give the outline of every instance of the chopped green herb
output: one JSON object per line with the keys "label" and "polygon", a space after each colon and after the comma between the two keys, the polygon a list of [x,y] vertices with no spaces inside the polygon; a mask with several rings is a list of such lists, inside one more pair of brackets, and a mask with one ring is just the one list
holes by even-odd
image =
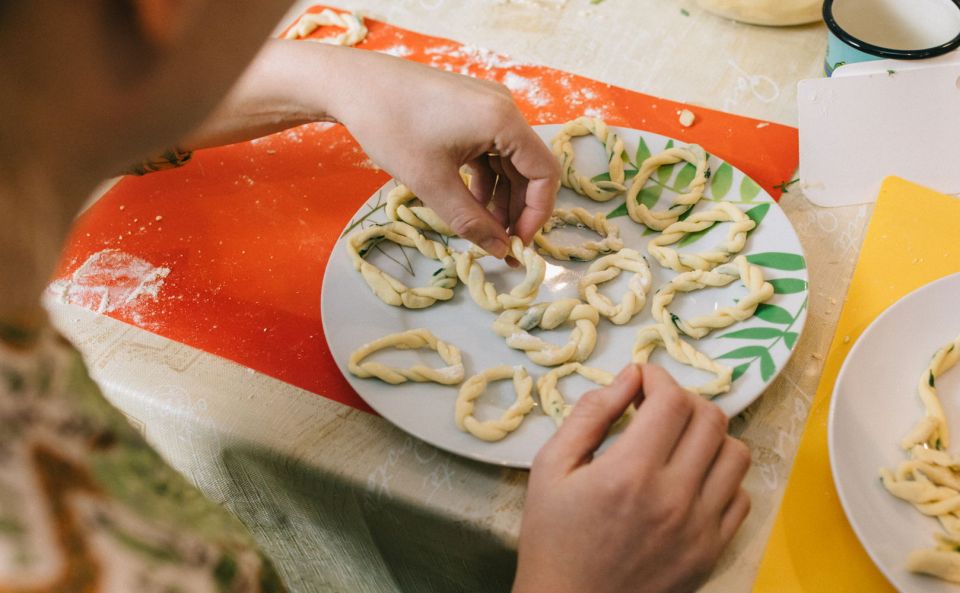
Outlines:
{"label": "chopped green herb", "polygon": [[681,11],[680,11],[683,16],[690,16],[690,15],[689,11],[683,8],[681,8]]}
{"label": "chopped green herb", "polygon": [[940,438],[938,438],[935,443],[935,448],[938,450],[942,450],[943,448],[942,442]]}
{"label": "chopped green herb", "polygon": [[935,379],[934,374],[931,370],[929,374],[929,378],[928,382],[930,387],[935,387]]}
{"label": "chopped green herb", "polygon": [[799,182],[799,178],[795,178],[795,179],[788,181],[781,182],[781,183],[774,186],[774,189],[779,189],[782,191],[788,191],[789,187]]}
{"label": "chopped green herb", "polygon": [[600,4],[603,0],[590,0],[590,3],[594,5]]}
{"label": "chopped green herb", "polygon": [[888,69],[887,72],[888,76],[892,76],[896,74],[897,72],[897,71],[892,69]]}
{"label": "chopped green herb", "polygon": [[671,320],[674,325],[679,329],[679,324],[680,318],[675,314],[671,313]]}

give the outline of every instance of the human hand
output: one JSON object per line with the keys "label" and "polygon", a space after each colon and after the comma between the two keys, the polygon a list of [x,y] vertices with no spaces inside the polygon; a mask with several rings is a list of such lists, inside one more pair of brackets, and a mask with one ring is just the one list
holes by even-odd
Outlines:
{"label": "human hand", "polygon": [[[539,451],[532,468],[520,536],[518,569],[513,593],[616,592],[642,591],[648,593],[693,591],[705,581],[722,551],[749,512],[749,497],[740,485],[751,460],[746,445],[727,435],[727,418],[717,406],[682,389],[660,366],[627,366],[609,387],[585,393],[554,437]],[[610,448],[593,459],[608,430],[630,403],[641,401],[633,418]]]}
{"label": "human hand", "polygon": [[[559,166],[549,149],[527,124],[504,86],[453,74],[373,52],[331,47],[332,69],[342,71],[338,93],[333,93],[328,112],[346,126],[376,163],[402,181],[457,232],[498,258],[508,254],[508,233],[518,235],[527,244],[551,215],[559,182]],[[465,164],[473,171],[469,189],[465,187],[458,171]],[[486,207],[493,202],[492,212]]]}

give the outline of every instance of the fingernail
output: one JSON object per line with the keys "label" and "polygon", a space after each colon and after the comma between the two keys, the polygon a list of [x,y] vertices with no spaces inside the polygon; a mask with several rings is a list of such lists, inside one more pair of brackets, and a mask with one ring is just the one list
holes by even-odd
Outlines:
{"label": "fingernail", "polygon": [[480,245],[486,252],[495,257],[501,259],[507,256],[509,250],[507,244],[499,238],[491,238],[483,241]]}

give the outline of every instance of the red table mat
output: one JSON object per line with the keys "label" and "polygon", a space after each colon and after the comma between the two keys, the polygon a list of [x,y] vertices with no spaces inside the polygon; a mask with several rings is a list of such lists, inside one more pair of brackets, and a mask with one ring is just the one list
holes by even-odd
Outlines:
{"label": "red table mat", "polygon": [[[339,373],[328,348],[320,318],[321,280],[332,246],[363,201],[390,178],[367,157],[343,126],[313,123],[250,142],[199,151],[185,167],[122,180],[79,218],[63,252],[51,289],[65,300],[233,361],[328,398],[363,410],[370,411]],[[359,48],[386,52],[436,67],[506,84],[531,124],[560,123],[584,114],[603,117],[608,123],[642,129],[702,145],[705,149],[741,169],[778,199],[780,190],[773,187],[792,177],[798,162],[797,129],[657,98],[545,67],[522,63],[489,50],[416,33],[368,18],[369,33]],[[697,121],[689,129],[678,124],[678,109],[694,111]],[[313,36],[330,34],[320,29]]]}

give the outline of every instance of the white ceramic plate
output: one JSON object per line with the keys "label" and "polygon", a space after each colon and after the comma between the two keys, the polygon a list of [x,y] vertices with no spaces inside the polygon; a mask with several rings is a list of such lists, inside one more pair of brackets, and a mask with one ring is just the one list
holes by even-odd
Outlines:
{"label": "white ceramic plate", "polygon": [[[400,428],[440,448],[481,461],[516,467],[528,467],[539,449],[556,430],[553,421],[535,409],[517,431],[498,443],[482,442],[456,428],[452,417],[457,388],[428,384],[388,385],[376,380],[360,380],[347,373],[347,362],[353,349],[387,334],[422,327],[462,349],[468,377],[498,364],[523,364],[535,379],[548,371],[531,362],[522,352],[510,349],[490,328],[495,316],[476,305],[461,284],[453,300],[418,311],[394,308],[379,301],[351,265],[341,238],[334,248],[325,275],[322,294],[322,318],[331,350],[344,376],[371,407]],[[736,368],[737,378],[730,392],[715,399],[728,415],[736,415],[757,398],[787,362],[806,318],[807,274],[800,244],[784,212],[752,180],[719,159],[710,157],[711,177],[708,192],[696,209],[709,209],[722,196],[761,220],[744,250],[776,285],[778,293],[754,318],[717,332],[695,343],[698,349]],[[645,310],[624,327],[601,320],[597,348],[586,364],[615,372],[628,363],[637,329],[653,323],[648,300]],[[410,286],[426,284],[437,264],[408,249],[406,255],[391,245],[387,252],[396,262],[375,251],[368,259]],[[670,310],[686,318],[732,303],[746,291],[740,282],[728,287],[678,295]],[[548,260],[548,271],[538,301],[577,296],[577,281],[590,264]],[[663,167],[646,190],[652,199],[661,191],[657,209],[665,208],[677,193],[662,186],[685,185],[692,176],[692,166]],[[650,133],[620,128],[633,164],[649,152],[658,153],[673,140]],[[601,173],[607,169],[602,147],[592,137],[574,140],[579,171]],[[509,381],[495,383],[477,405],[478,418],[496,417],[513,399]],[[353,230],[386,220],[381,206],[393,181],[372,196],[351,224]],[[624,197],[598,204],[564,188],[558,196],[558,207],[579,206],[591,211],[623,210]],[[626,245],[646,254],[646,243],[654,235],[624,216],[615,218]],[[682,383],[694,385],[711,378],[708,374],[673,362],[660,348],[650,359],[674,372]],[[514,285],[524,274],[486,257],[480,262],[500,291]],[[374,359],[406,366],[416,361],[434,365],[442,364],[433,352],[421,351],[378,353]],[[728,226],[722,223],[681,251],[699,251],[713,246],[725,236]],[[572,403],[590,384],[577,376],[562,380],[560,388]],[[650,256],[654,290],[677,273],[662,268]],[[617,301],[629,277],[625,274],[602,289]],[[579,230],[568,228],[554,232],[558,242],[583,240]],[[539,333],[546,340],[563,344],[570,329]],[[546,143],[561,128],[556,124],[536,128]],[[451,248],[466,249],[465,240],[450,240]],[[409,275],[407,255],[417,276]]]}
{"label": "white ceramic plate", "polygon": [[[874,562],[900,592],[956,593],[959,587],[932,578],[911,574],[904,567],[907,554],[914,549],[934,547],[933,533],[941,529],[936,519],[923,516],[909,504],[888,494],[879,481],[880,466],[892,469],[906,457],[897,444],[924,413],[916,391],[917,383],[935,351],[955,338],[960,331],[960,310],[956,307],[960,288],[960,274],[954,274],[922,287],[896,302],[870,325],[850,351],[835,384],[828,429],[831,466],[840,499],[853,528]],[[960,370],[953,370],[937,380],[938,391],[953,435],[960,430]]]}

